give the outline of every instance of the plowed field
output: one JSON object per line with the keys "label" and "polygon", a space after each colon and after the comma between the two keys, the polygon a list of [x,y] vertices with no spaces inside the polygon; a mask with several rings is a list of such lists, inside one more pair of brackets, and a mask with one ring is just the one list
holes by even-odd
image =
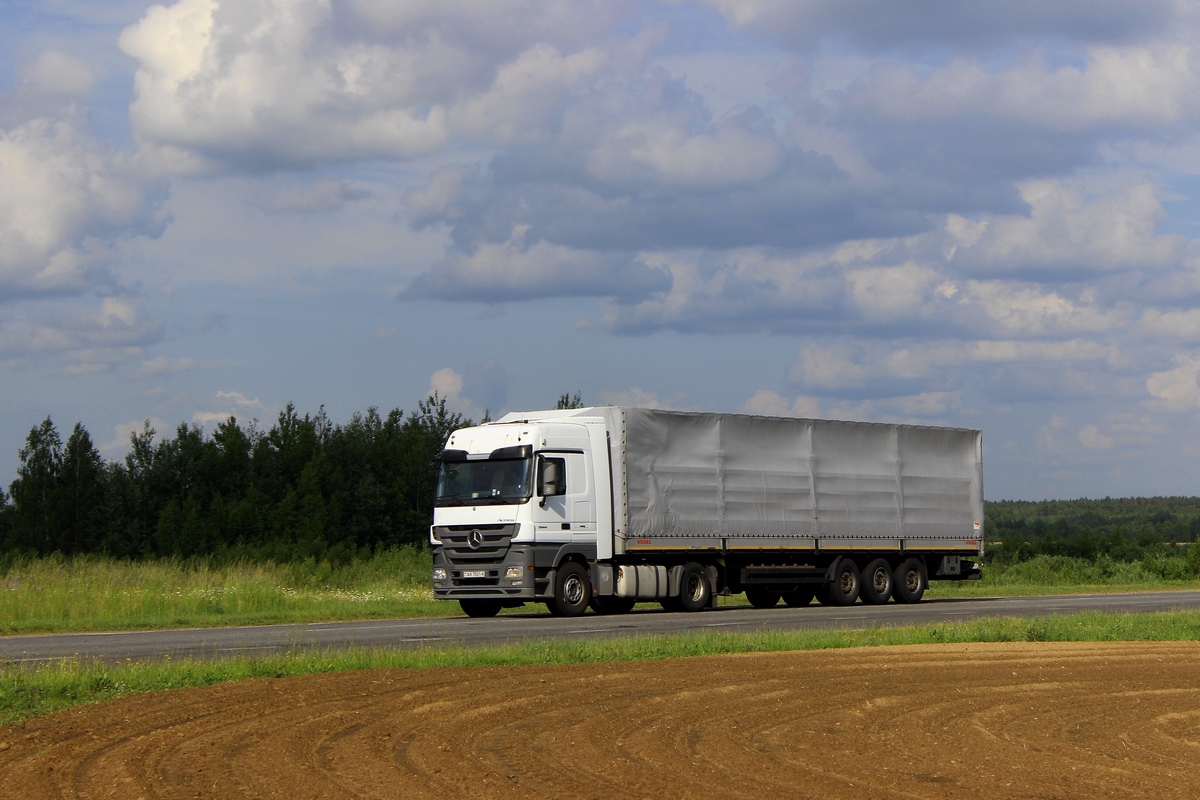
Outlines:
{"label": "plowed field", "polygon": [[1200,797],[1200,643],[1109,644],[993,644],[875,648],[556,667],[373,671],[237,683],[126,698],[0,729],[0,797],[569,798],[1189,798]]}

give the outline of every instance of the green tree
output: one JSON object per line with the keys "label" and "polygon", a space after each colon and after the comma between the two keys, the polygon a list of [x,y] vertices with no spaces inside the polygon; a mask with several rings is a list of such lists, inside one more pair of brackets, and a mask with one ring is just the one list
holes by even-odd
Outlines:
{"label": "green tree", "polygon": [[106,524],[106,488],[108,476],[105,463],[82,423],[77,423],[65,444],[58,488],[59,510],[63,527],[60,533],[59,549],[69,553],[86,553],[98,551],[104,539]]}
{"label": "green tree", "polygon": [[17,477],[10,486],[10,493],[14,507],[12,518],[12,540],[15,547],[45,554],[57,549],[61,527],[58,500],[58,489],[63,457],[61,439],[49,415],[41,424],[31,429],[24,448],[19,451],[20,464]]}
{"label": "green tree", "polygon": [[574,395],[564,394],[561,395],[556,406],[557,410],[574,409],[584,408],[582,396],[580,391],[576,391]]}
{"label": "green tree", "polygon": [[7,496],[3,489],[0,487],[0,551],[12,549],[11,536],[11,515],[12,509]]}

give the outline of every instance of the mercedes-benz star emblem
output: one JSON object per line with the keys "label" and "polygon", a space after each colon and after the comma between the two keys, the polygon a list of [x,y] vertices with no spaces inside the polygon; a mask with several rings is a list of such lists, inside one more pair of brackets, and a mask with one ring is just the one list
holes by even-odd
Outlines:
{"label": "mercedes-benz star emblem", "polygon": [[471,550],[478,550],[484,543],[484,537],[480,530],[476,529],[472,529],[469,533],[467,539],[467,543]]}

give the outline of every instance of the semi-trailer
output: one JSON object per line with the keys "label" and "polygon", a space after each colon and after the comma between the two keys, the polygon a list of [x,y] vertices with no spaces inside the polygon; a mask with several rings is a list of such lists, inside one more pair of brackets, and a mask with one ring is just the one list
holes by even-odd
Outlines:
{"label": "semi-trailer", "polygon": [[920,601],[930,580],[963,580],[981,577],[977,561],[984,551],[982,435],[978,429],[609,407],[509,413],[496,421],[454,431],[435,461],[438,472],[431,536],[434,597],[458,602],[468,616],[487,616],[531,602],[544,603],[554,615],[629,612],[637,602],[659,601],[666,609],[696,611],[716,606],[718,596],[743,593],[755,607],[803,606],[815,599],[830,605]]}

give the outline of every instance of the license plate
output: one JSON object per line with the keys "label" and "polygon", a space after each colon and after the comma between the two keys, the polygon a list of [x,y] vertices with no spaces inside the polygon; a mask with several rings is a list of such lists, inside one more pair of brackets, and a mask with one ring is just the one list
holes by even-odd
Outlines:
{"label": "license plate", "polygon": [[486,578],[486,571],[482,570],[463,570],[463,577],[468,579],[473,578]]}

